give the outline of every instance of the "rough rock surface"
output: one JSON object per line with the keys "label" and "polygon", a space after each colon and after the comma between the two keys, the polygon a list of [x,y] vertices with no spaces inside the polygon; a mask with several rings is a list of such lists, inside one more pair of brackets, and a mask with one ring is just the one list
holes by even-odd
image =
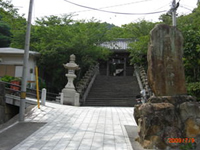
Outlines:
{"label": "rough rock surface", "polygon": [[148,77],[149,85],[151,86],[152,90],[156,96],[170,96],[186,94],[185,78],[183,65],[182,61],[183,47],[183,38],[181,32],[176,29],[177,28],[169,26],[162,24],[161,25],[157,25],[151,32],[151,39],[147,57],[148,61]]}
{"label": "rough rock surface", "polygon": [[[136,141],[140,142],[143,147],[149,149],[155,148],[160,149],[174,148],[178,148],[185,143],[170,143],[168,138],[182,138],[180,139],[189,138],[195,138],[195,142],[197,145],[200,140],[200,104],[196,102],[192,101],[188,102],[186,96],[182,97],[183,102],[176,105],[168,102],[154,103],[149,102],[144,104],[137,105],[134,110],[134,116],[137,123],[139,127],[138,133],[139,137]],[[178,97],[173,97],[170,99],[175,99]],[[153,98],[156,99],[156,97]],[[160,99],[162,98],[157,98]]]}

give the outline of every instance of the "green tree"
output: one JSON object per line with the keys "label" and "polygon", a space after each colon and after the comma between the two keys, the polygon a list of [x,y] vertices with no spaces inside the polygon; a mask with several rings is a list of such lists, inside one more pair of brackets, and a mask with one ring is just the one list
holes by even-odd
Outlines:
{"label": "green tree", "polygon": [[166,14],[162,14],[159,18],[159,20],[163,23],[168,25],[172,25],[172,17],[170,15]]}
{"label": "green tree", "polygon": [[127,38],[127,36],[126,36],[123,28],[116,26],[111,27],[113,28],[109,28],[111,29],[107,31],[107,34],[108,40],[112,40],[116,38]]}
{"label": "green tree", "polygon": [[11,34],[9,25],[2,21],[0,21],[0,47],[8,47],[10,45],[11,39]]}
{"label": "green tree", "polygon": [[71,15],[66,15],[62,17],[52,16],[46,17],[39,19],[37,19],[36,24],[32,27],[31,42],[30,49],[40,52],[41,54],[39,61],[39,67],[41,72],[42,70],[42,75],[46,82],[48,88],[55,92],[59,92],[63,88],[66,83],[65,70],[62,64],[69,62],[69,57],[71,54],[75,54],[77,59],[76,63],[80,65],[81,70],[79,71],[78,80],[87,69],[91,65],[95,63],[100,59],[106,59],[110,53],[107,49],[97,46],[102,42],[107,40],[107,31],[109,27],[107,23],[101,23],[97,21],[95,22],[92,20],[88,22],[84,21],[76,21],[72,19]]}
{"label": "green tree", "polygon": [[24,48],[25,35],[26,27],[26,21],[24,17],[18,14],[18,9],[14,8],[14,7],[10,0],[0,0],[0,14],[1,28],[5,28],[4,29],[6,33],[6,34],[3,38],[2,34],[1,36],[5,41],[3,42],[7,41],[6,44],[7,42],[6,46],[10,46],[18,48]]}
{"label": "green tree", "polygon": [[184,59],[184,64],[186,72],[187,81],[190,82],[195,82],[200,81],[200,31],[196,30],[188,29],[187,31],[183,31],[185,39],[184,48],[184,56],[183,61]]}
{"label": "green tree", "polygon": [[187,81],[190,82],[199,82],[200,80],[200,25],[199,27],[200,21],[200,6],[198,6],[191,14],[184,16],[180,16],[178,19],[178,28],[181,30],[184,37],[184,59],[183,57],[184,62],[186,77]]}
{"label": "green tree", "polygon": [[129,52],[130,50],[131,63],[134,64],[134,63],[145,64],[147,63],[147,52],[148,48],[149,36],[150,31],[154,28],[155,24],[156,23],[149,22],[144,20],[140,20],[139,22],[127,24],[127,25],[122,26],[125,33],[124,32],[124,37],[130,38],[133,39],[134,42],[130,43],[130,47]]}

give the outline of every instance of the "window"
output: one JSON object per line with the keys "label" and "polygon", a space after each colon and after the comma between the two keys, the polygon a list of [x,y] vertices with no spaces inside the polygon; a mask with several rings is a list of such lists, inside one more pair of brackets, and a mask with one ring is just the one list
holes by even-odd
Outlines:
{"label": "window", "polygon": [[23,66],[15,66],[15,77],[22,77]]}
{"label": "window", "polygon": [[13,65],[0,65],[0,77],[7,75],[11,76],[15,76],[15,66]]}

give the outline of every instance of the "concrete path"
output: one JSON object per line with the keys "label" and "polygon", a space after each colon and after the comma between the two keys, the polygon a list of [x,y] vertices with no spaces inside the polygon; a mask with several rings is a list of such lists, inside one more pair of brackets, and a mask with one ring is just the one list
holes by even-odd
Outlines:
{"label": "concrete path", "polygon": [[31,113],[26,116],[25,121],[29,123],[34,122],[46,123],[32,134],[15,146],[12,150],[133,150],[132,146],[127,133],[125,126],[132,126],[136,127],[135,121],[133,117],[133,112],[134,108],[130,107],[77,107],[62,105],[51,103],[47,103],[47,106],[41,106],[41,109],[34,108]]}

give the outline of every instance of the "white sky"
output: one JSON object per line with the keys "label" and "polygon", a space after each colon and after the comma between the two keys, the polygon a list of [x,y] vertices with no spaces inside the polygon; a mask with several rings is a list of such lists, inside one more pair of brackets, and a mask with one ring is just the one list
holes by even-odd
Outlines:
{"label": "white sky", "polygon": [[[57,15],[68,14],[72,12],[76,12],[77,16],[73,19],[81,19],[88,20],[92,18],[96,18],[102,22],[106,22],[120,26],[121,25],[126,24],[137,21],[140,19],[144,19],[150,21],[158,21],[159,16],[164,13],[153,14],[151,15],[126,15],[107,13],[88,9],[73,5],[63,0],[34,0],[33,15],[33,21],[38,17],[48,16],[53,15]],[[167,11],[171,8],[171,4],[172,0],[68,0],[72,2],[89,7],[98,8],[112,6],[116,6],[114,7],[104,8],[103,10],[116,12],[129,13],[143,13],[156,12],[165,10]],[[180,5],[177,11],[178,15],[191,13],[191,12],[197,5],[197,0],[180,0],[180,4]],[[19,10],[19,14],[25,14],[26,19],[27,17],[29,5],[30,0],[12,0],[12,2]],[[179,0],[175,0],[178,2]]]}

